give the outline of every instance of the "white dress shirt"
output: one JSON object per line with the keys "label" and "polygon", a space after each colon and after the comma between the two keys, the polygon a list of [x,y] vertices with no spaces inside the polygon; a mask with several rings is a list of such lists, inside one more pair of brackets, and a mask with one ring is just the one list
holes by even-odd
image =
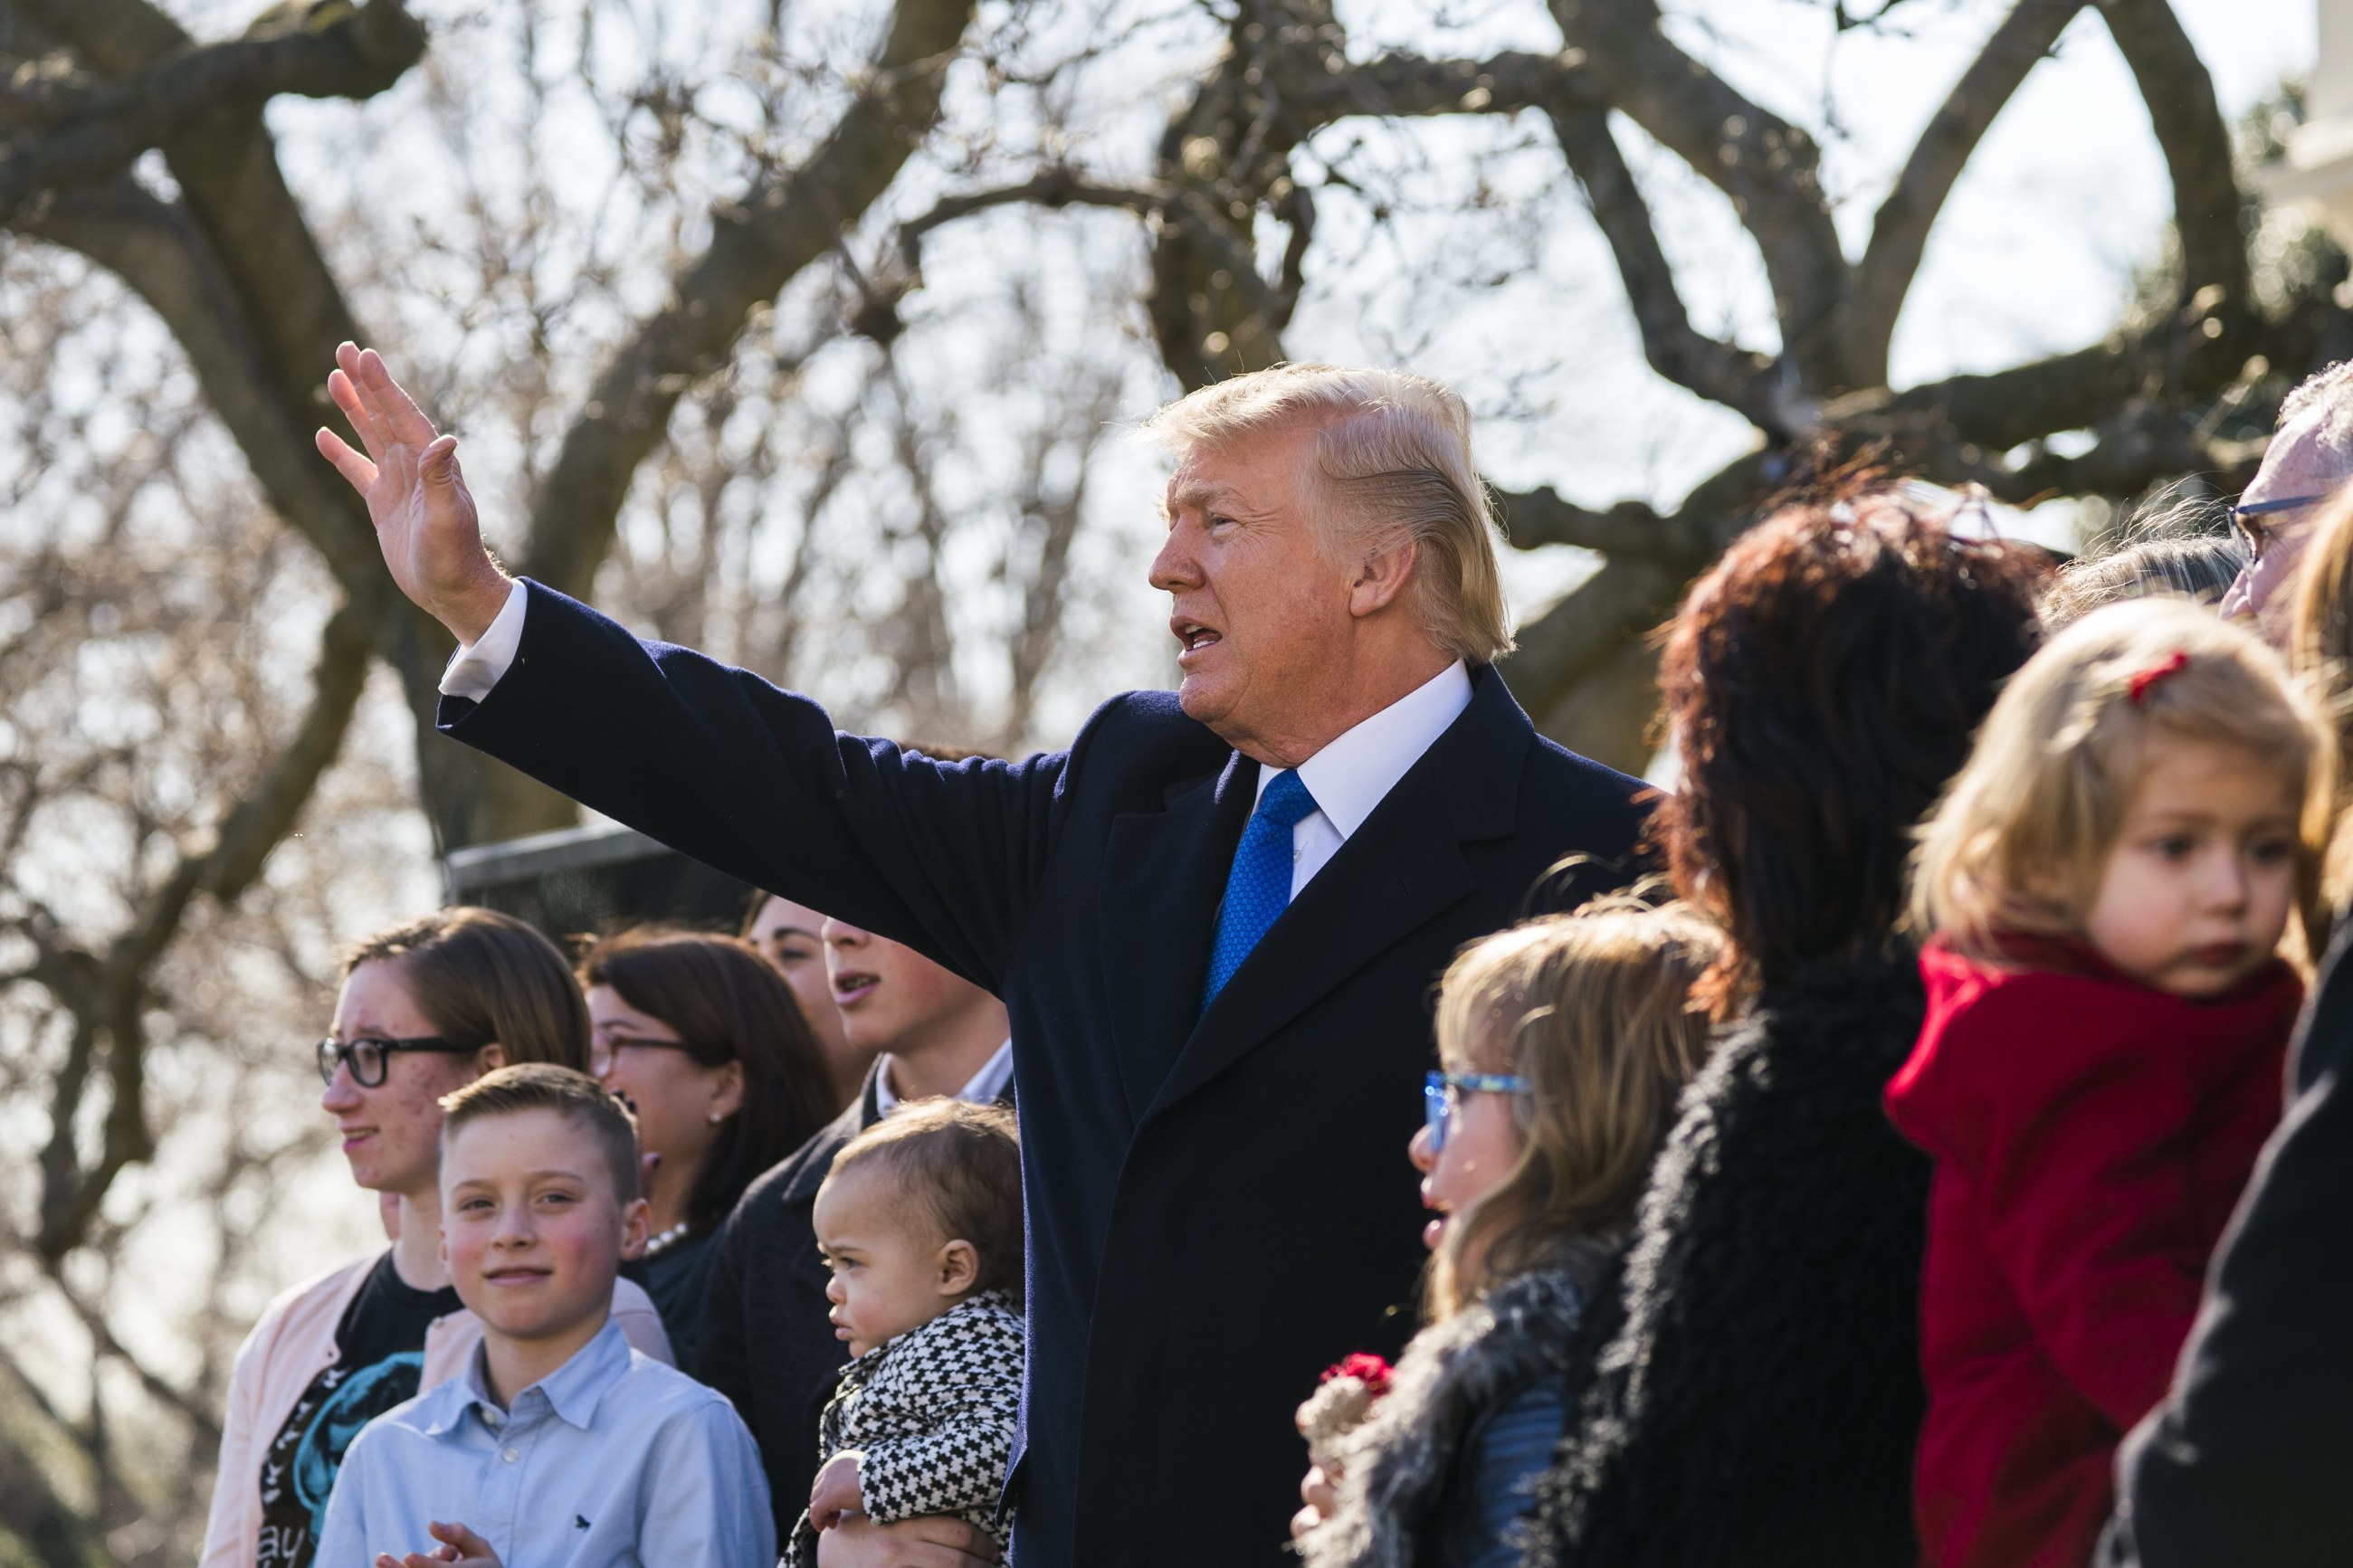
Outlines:
{"label": "white dress shirt", "polygon": [[[1468,706],[1473,690],[1465,665],[1457,660],[1425,684],[1335,738],[1295,770],[1319,807],[1293,826],[1294,868],[1291,892],[1293,899],[1363,823],[1406,773]],[[480,701],[510,668],[519,648],[529,595],[518,582],[490,627],[476,643],[459,647],[438,685],[442,694]],[[1274,771],[1261,767],[1257,787],[1261,795]]]}
{"label": "white dress shirt", "polygon": [[443,674],[438,689],[443,695],[468,699],[478,702],[485,699],[513,662],[519,649],[528,599],[527,591],[521,582],[515,582],[495,620],[476,643],[460,646]]}
{"label": "white dress shirt", "polygon": [[[1012,1078],[1013,1064],[1009,1037],[955,1094],[957,1100],[975,1104],[992,1104],[1002,1097]],[[887,1054],[875,1081],[877,1116],[888,1117],[903,1102],[892,1083],[892,1063]]]}
{"label": "white dress shirt", "polygon": [[[1293,826],[1293,868],[1291,894],[1293,900],[1358,828],[1402,777],[1470,704],[1473,689],[1465,666],[1458,660],[1422,686],[1342,733],[1298,766],[1296,772],[1318,807]],[[1277,770],[1261,766],[1257,787],[1261,797]]]}

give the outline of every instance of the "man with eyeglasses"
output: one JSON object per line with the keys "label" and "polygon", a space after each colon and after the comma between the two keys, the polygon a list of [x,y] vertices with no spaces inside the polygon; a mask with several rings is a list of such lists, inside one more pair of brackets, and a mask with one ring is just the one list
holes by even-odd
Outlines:
{"label": "man with eyeglasses", "polygon": [[2254,477],[2230,511],[2231,525],[2250,559],[2219,605],[2224,616],[2252,617],[2263,636],[2276,647],[2284,644],[2297,568],[2318,510],[2353,473],[2353,360],[2330,366],[2301,384],[2283,402],[2278,429]]}

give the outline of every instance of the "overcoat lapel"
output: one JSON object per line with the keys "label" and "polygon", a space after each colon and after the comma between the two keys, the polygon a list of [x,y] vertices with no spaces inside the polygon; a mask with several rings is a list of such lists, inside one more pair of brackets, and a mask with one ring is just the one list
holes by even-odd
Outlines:
{"label": "overcoat lapel", "polygon": [[[1333,991],[1382,952],[1476,890],[1478,883],[1461,845],[1509,835],[1514,826],[1523,764],[1534,729],[1493,669],[1481,670],[1472,704],[1411,769],[1274,923],[1199,1019],[1145,1112],[1147,1119],[1198,1088]],[[1206,971],[1206,942],[1190,972],[1197,990]]]}
{"label": "overcoat lapel", "polygon": [[1255,766],[1235,752],[1220,773],[1172,786],[1161,811],[1115,816],[1109,829],[1102,903],[1105,969],[1111,991],[1119,1068],[1131,1117],[1150,1103],[1197,1022],[1220,897],[1245,824],[1254,803]]}

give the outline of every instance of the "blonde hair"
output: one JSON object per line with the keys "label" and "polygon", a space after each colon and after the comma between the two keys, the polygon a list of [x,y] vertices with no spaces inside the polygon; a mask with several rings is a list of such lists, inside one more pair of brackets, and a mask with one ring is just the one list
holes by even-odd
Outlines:
{"label": "blonde hair", "polygon": [[1456,958],[1440,982],[1436,1023],[1440,1059],[1447,1070],[1514,1074],[1527,1079],[1528,1093],[1514,1097],[1514,1116],[1524,1139],[1520,1156],[1498,1185],[1451,1216],[1430,1271],[1425,1306],[1433,1320],[1456,1313],[1496,1282],[1542,1266],[1577,1268],[1630,1220],[1654,1154],[1672,1123],[1679,1096],[1705,1057],[1711,1026],[1693,996],[1694,984],[1722,957],[1726,941],[1715,926],[1684,904],[1651,908],[1621,895],[1590,903],[1576,913],[1535,920],[1471,944]]}
{"label": "blonde hair", "polygon": [[[2339,489],[2316,519],[2299,564],[2287,651],[2289,662],[2336,731],[2338,795],[2334,806],[2337,826],[2326,849],[2321,881],[2324,910],[2334,910],[2353,895],[2353,834],[2346,831],[2348,791],[2353,791],[2353,749],[2347,721],[2353,717],[2353,485]],[[2317,931],[2310,934],[2310,945],[2316,950],[2326,939]]]}
{"label": "blonde hair", "polygon": [[1492,662],[1514,648],[1494,549],[1495,526],[1490,495],[1472,459],[1470,411],[1459,395],[1434,380],[1398,371],[1310,364],[1281,364],[1213,384],[1161,408],[1142,427],[1178,458],[1269,432],[1311,427],[1305,463],[1311,519],[1328,555],[1351,548],[1379,552],[1410,542],[1417,551],[1409,594],[1415,618],[1431,640],[1472,666]]}
{"label": "blonde hair", "polygon": [[2150,599],[2101,608],[2061,633],[2025,665],[1998,699],[1965,765],[1922,830],[1914,877],[1912,921],[1974,957],[1999,961],[1999,934],[2077,935],[2145,770],[2151,739],[2157,735],[2232,748],[2280,770],[2299,790],[2299,884],[2308,921],[2333,787],[2335,744],[2313,701],[2291,680],[2280,658],[2255,637],[2187,602]]}

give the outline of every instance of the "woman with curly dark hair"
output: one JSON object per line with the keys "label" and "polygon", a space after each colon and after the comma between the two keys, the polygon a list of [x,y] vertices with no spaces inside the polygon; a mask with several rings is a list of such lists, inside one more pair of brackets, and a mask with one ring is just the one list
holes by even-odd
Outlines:
{"label": "woman with curly dark hair", "polygon": [[1691,591],[1667,641],[1661,684],[1685,782],[1652,821],[1679,895],[1715,914],[1731,942],[1704,985],[1725,1030],[1654,1169],[1618,1280],[1588,1314],[1569,1431],[1542,1487],[1530,1562],[1547,1565],[1912,1568],[1918,1559],[1908,1500],[1911,1459],[1923,1410],[1916,1324],[1929,1166],[1885,1121],[1880,1093],[1918,1037],[1924,1000],[1912,949],[1897,931],[1915,826],[1966,758],[1974,729],[2038,639],[2039,552],[1960,538],[1893,489],[1850,486],[1846,493],[1790,506],[1738,542]]}
{"label": "woman with curly dark hair", "polygon": [[736,938],[687,930],[641,926],[596,942],[581,956],[577,971],[591,1021],[590,1069],[632,1105],[643,1152],[659,1157],[648,1183],[649,1241],[642,1260],[629,1267],[660,1310],[683,1370],[695,1373],[703,1282],[713,1233],[754,1177],[801,1145],[835,1113],[833,1089],[821,1049],[787,984],[750,943]]}

